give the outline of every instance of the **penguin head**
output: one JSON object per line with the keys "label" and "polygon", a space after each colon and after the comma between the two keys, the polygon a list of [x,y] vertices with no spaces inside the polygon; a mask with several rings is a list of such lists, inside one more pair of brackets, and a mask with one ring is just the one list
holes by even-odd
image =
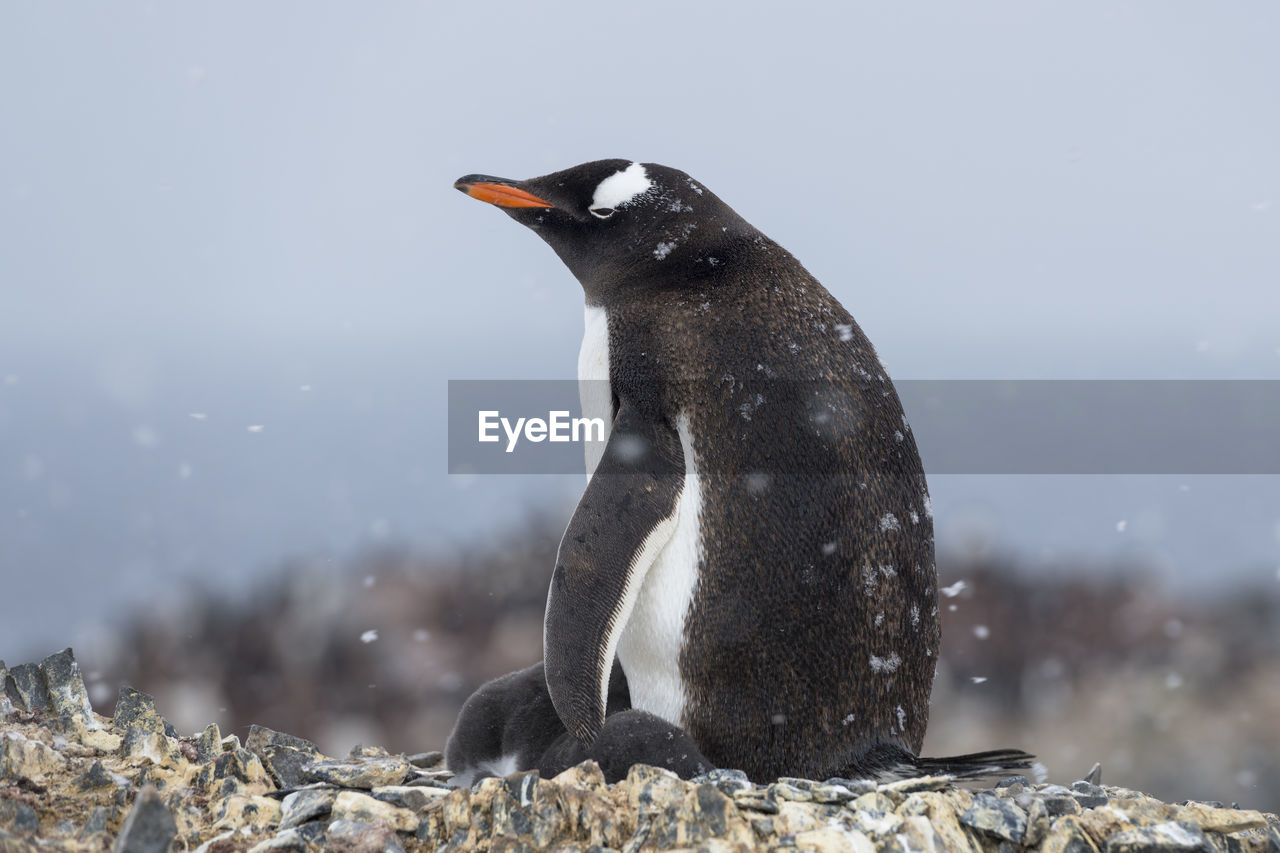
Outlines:
{"label": "penguin head", "polygon": [[614,159],[591,162],[535,178],[520,181],[475,174],[458,179],[454,187],[474,198],[499,207],[543,238],[582,283],[589,302],[603,305],[638,288],[697,278],[700,270],[710,271],[725,260],[715,253],[729,242],[757,232],[714,194],[684,172],[661,165]]}

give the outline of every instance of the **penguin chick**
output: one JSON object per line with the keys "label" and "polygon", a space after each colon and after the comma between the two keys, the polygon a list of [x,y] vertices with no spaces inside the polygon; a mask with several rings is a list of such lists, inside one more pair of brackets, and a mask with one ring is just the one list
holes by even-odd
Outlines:
{"label": "penguin chick", "polygon": [[[469,786],[478,780],[491,776],[502,776],[534,766],[553,743],[567,731],[557,715],[546,686],[543,662],[539,662],[528,668],[501,676],[484,684],[464,703],[445,748],[446,765],[453,774],[452,784],[459,787]],[[609,707],[611,712],[628,709],[630,705],[627,684],[621,667],[615,667],[609,685]]]}
{"label": "penguin chick", "polygon": [[536,765],[543,778],[550,778],[586,760],[593,760],[599,765],[608,783],[612,784],[626,777],[630,767],[635,764],[646,764],[670,770],[686,780],[714,769],[711,762],[705,758],[695,743],[683,730],[648,712],[632,709],[613,713],[605,719],[600,734],[590,747],[584,748],[578,740],[567,731],[550,746]]}

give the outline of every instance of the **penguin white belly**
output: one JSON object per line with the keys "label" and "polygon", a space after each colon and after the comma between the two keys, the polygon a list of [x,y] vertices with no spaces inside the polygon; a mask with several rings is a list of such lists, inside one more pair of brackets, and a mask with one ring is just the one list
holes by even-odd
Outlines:
{"label": "penguin white belly", "polygon": [[586,304],[584,311],[584,334],[578,362],[579,394],[583,418],[600,418],[605,425],[602,441],[585,441],[584,448],[587,477],[590,479],[603,455],[611,430],[612,414],[612,395],[609,383],[609,350],[607,316],[603,307]]}
{"label": "penguin white belly", "polygon": [[632,707],[649,712],[675,725],[682,726],[687,697],[679,671],[679,657],[684,638],[684,629],[696,585],[701,554],[699,520],[701,497],[694,448],[686,414],[676,420],[685,460],[685,482],[676,511],[676,527],[670,539],[646,572],[632,612],[618,643],[617,654],[627,678]]}

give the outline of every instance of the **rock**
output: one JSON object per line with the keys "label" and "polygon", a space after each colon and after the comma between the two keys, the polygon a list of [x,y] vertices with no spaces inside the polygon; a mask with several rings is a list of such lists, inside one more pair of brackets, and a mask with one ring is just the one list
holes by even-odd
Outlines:
{"label": "rock", "polygon": [[248,828],[258,832],[278,827],[281,821],[281,802],[266,796],[233,794],[217,801],[213,809],[213,828],[220,831],[230,829]]}
{"label": "rock", "polygon": [[1255,811],[1215,807],[1200,803],[1189,802],[1183,806],[1172,808],[1178,820],[1194,822],[1200,826],[1202,830],[1224,833],[1232,833],[1267,827],[1266,820],[1262,813]]}
{"label": "rock", "polygon": [[314,760],[303,764],[301,771],[305,780],[326,782],[343,787],[367,789],[391,785],[400,785],[411,772],[411,765],[403,758],[388,756],[375,756],[340,760],[334,759]]}
{"label": "rock", "polygon": [[177,832],[175,821],[159,794],[153,787],[147,786],[139,793],[113,848],[113,853],[166,853]]}
{"label": "rock", "polygon": [[331,812],[336,793],[330,789],[305,789],[288,794],[281,803],[281,819],[279,825],[281,829],[293,828],[313,819],[327,815]]}
{"label": "rock", "polygon": [[1096,762],[1091,768],[1084,778],[1084,781],[1094,785],[1101,785],[1101,764]]}
{"label": "rock", "polygon": [[919,792],[911,794],[898,809],[898,813],[904,818],[904,823],[909,823],[912,817],[922,816],[927,818],[941,842],[940,851],[971,851],[975,849],[968,834],[959,822],[955,808],[948,798],[937,792]]}
{"label": "rock", "polygon": [[44,658],[39,667],[44,678],[52,712],[59,715],[73,717],[84,723],[87,727],[94,728],[98,725],[72,649],[68,648]]}
{"label": "rock", "polygon": [[444,755],[439,750],[415,754],[407,757],[407,759],[412,766],[424,769],[430,769],[442,764],[444,760]]}
{"label": "rock", "polygon": [[[794,842],[798,849],[818,851],[818,853],[874,853],[876,848],[869,838],[854,830],[845,829],[835,825],[804,831],[795,835]],[[916,848],[927,850],[928,848]]]}
{"label": "rock", "polygon": [[86,791],[104,787],[121,788],[128,788],[130,784],[128,780],[118,774],[106,770],[100,761],[95,760],[86,772],[75,779],[75,783],[78,788]]}
{"label": "rock", "polygon": [[[871,780],[781,778],[757,785],[737,770],[715,770],[688,782],[660,768],[633,766],[625,780],[610,787],[596,763],[584,762],[548,780],[531,771],[482,780],[473,790],[444,788],[447,772],[434,755],[394,756],[377,747],[359,748],[341,762],[321,756],[307,740],[255,726],[242,747],[236,736],[223,737],[215,724],[191,739],[175,739],[144,693],[123,690],[116,717],[84,719],[69,651],[52,656],[41,665],[51,710],[31,714],[15,707],[0,729],[0,850],[105,851],[114,843],[144,847],[151,829],[159,838],[154,847],[214,853],[347,850],[538,851],[704,851],[714,853],[757,849],[919,853],[1280,853],[1280,817],[1201,802],[1170,805],[1127,789],[1102,786],[1097,778],[1081,780],[1070,788],[1010,776],[992,791],[975,793],[939,776],[877,784]],[[24,693],[0,663],[6,695],[33,697],[30,666],[24,670]],[[278,785],[315,778],[322,781],[281,791]],[[1085,808],[1095,798],[1106,806]]]}
{"label": "rock", "polygon": [[1085,830],[1077,817],[1068,814],[1053,822],[1050,833],[1041,847],[1041,853],[1099,853],[1090,836]]}
{"label": "rock", "polygon": [[1105,853],[1175,853],[1195,851],[1202,853],[1212,853],[1213,849],[1200,827],[1193,823],[1170,821],[1148,827],[1143,827],[1121,831],[1109,837],[1105,845]]}
{"label": "rock", "polygon": [[171,746],[167,737],[161,732],[139,727],[126,728],[120,750],[122,755],[140,761],[146,761],[156,765],[176,765],[182,756]]}
{"label": "rock", "polygon": [[220,730],[217,724],[209,724],[196,739],[196,760],[201,763],[212,761],[222,751]]}
{"label": "rock", "polygon": [[811,790],[798,787],[790,782],[781,780],[769,786],[768,793],[775,799],[796,802],[812,802],[814,798]]}
{"label": "rock", "polygon": [[859,795],[877,790],[877,785],[874,780],[864,779],[851,779],[839,777],[833,777],[826,780],[825,784],[834,785],[840,785],[852,791],[855,795]]}
{"label": "rock", "polygon": [[929,791],[946,790],[954,785],[954,780],[945,776],[926,776],[901,780],[879,786],[878,790],[891,795],[894,793],[905,794],[922,791]]}
{"label": "rock", "polygon": [[280,787],[295,787],[305,782],[303,767],[310,762],[324,758],[314,743],[298,737],[278,732],[262,726],[252,725],[244,747],[257,755],[273,778]]}
{"label": "rock", "polygon": [[32,783],[41,784],[45,781],[46,777],[59,771],[65,766],[66,762],[62,755],[40,741],[28,738],[16,731],[0,731],[0,781],[16,781],[27,780]]}
{"label": "rock", "polygon": [[1022,841],[1023,845],[1027,847],[1037,847],[1049,832],[1051,825],[1049,815],[1043,800],[1035,798],[1027,811],[1027,824],[1026,833]]}
{"label": "rock", "polygon": [[1021,844],[1027,830],[1027,814],[1014,803],[985,793],[980,793],[974,796],[973,806],[960,816],[960,822],[1009,842]]}
{"label": "rock", "polygon": [[16,716],[18,710],[15,706],[13,700],[10,696],[7,687],[9,679],[9,671],[7,666],[3,660],[0,660],[0,719]]}
{"label": "rock", "polygon": [[403,853],[404,849],[393,831],[385,825],[354,820],[341,819],[330,823],[326,835],[326,849],[335,853]]}
{"label": "rock", "polygon": [[0,826],[17,835],[33,835],[39,831],[39,818],[34,808],[22,801],[6,798],[0,798]]}
{"label": "rock", "polygon": [[321,841],[313,840],[303,833],[296,829],[288,829],[251,847],[247,853],[265,853],[272,851],[299,853],[309,853],[323,849]]}
{"label": "rock", "polygon": [[419,819],[413,812],[375,799],[368,794],[348,790],[338,793],[332,804],[331,812],[334,819],[369,823],[382,823],[397,831],[413,832],[418,828]]}
{"label": "rock", "polygon": [[384,786],[371,789],[370,793],[377,800],[416,812],[438,799],[449,794],[452,789],[418,786]]}
{"label": "rock", "polygon": [[131,728],[143,729],[164,735],[166,730],[166,723],[156,710],[154,698],[147,694],[127,686],[121,686],[113,715],[113,727],[124,730]]}
{"label": "rock", "polygon": [[117,753],[121,748],[123,739],[120,735],[102,728],[97,729],[89,729],[79,734],[80,743],[99,754],[108,754]]}
{"label": "rock", "polygon": [[105,832],[110,821],[114,810],[108,808],[104,806],[99,806],[92,809],[81,830],[79,837],[82,841],[98,833]]}
{"label": "rock", "polygon": [[216,796],[246,795],[265,794],[277,788],[256,755],[243,748],[238,748],[233,751],[220,753],[213,762],[202,765],[194,781],[196,786]]}
{"label": "rock", "polygon": [[1084,780],[1072,784],[1071,789],[1075,798],[1082,808],[1096,808],[1107,804],[1109,800],[1104,789],[1097,785]]}
{"label": "rock", "polygon": [[10,668],[6,682],[6,691],[16,708],[31,713],[49,711],[51,707],[50,698],[48,694],[43,675],[38,664],[27,663]]}

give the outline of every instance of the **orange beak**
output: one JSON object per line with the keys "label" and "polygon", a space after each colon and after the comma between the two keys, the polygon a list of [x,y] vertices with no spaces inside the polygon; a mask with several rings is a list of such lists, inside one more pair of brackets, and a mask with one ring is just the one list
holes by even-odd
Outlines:
{"label": "orange beak", "polygon": [[526,191],[510,185],[481,180],[471,180],[464,178],[455,183],[455,188],[478,200],[506,208],[552,208],[554,205]]}

